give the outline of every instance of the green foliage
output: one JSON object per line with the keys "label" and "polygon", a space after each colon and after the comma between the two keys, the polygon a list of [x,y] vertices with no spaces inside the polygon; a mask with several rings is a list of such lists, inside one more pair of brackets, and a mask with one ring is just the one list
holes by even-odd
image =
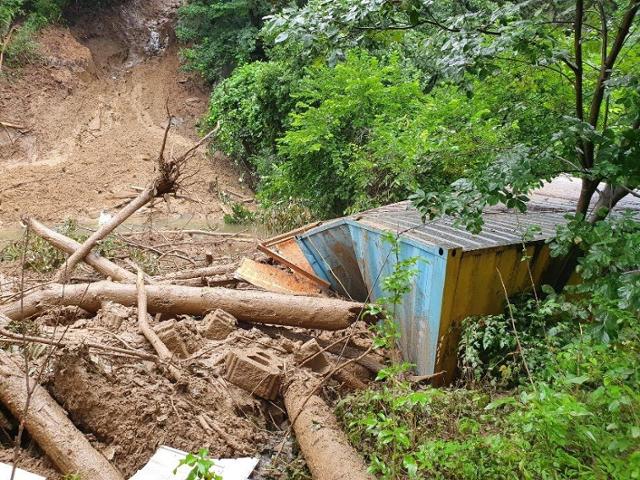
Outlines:
{"label": "green foliage", "polygon": [[640,478],[640,430],[637,426],[637,412],[640,405],[640,372],[635,361],[640,351],[637,333],[629,330],[620,343],[603,344],[588,336],[568,343],[548,355],[550,363],[536,373],[534,386],[521,387],[517,392],[497,394],[485,390],[414,388],[393,378],[377,388],[350,397],[339,404],[337,412],[348,432],[351,441],[362,449],[369,460],[371,471],[386,479],[417,478],[501,479],[522,478],[544,478],[627,479]]}
{"label": "green foliage", "polygon": [[584,222],[580,216],[570,216],[567,224],[559,229],[556,237],[551,244],[551,253],[556,256],[565,256],[573,246],[577,246],[582,252],[576,271],[582,282],[565,287],[565,292],[571,296],[572,312],[576,318],[592,320],[594,327],[591,332],[605,342],[617,336],[619,331],[638,321],[640,309],[640,272],[637,268],[640,264],[640,220],[631,211],[607,218],[594,224]]}
{"label": "green foliage", "polygon": [[23,6],[24,0],[5,0],[0,5],[0,38],[4,38],[8,33],[15,18],[23,13]]}
{"label": "green foliage", "polygon": [[459,346],[459,364],[461,376],[470,384],[489,384],[496,387],[508,388],[528,382],[524,365],[525,360],[529,370],[541,371],[554,362],[554,356],[562,346],[566,345],[568,339],[580,334],[578,323],[559,321],[554,315],[562,308],[549,298],[541,305],[532,299],[524,299],[511,305],[510,311],[503,314],[466,318],[463,323],[463,333]]}
{"label": "green foliage", "polygon": [[173,471],[174,475],[175,475],[179,467],[184,465],[192,467],[186,479],[187,480],[222,480],[221,476],[212,471],[214,464],[214,462],[208,458],[209,454],[208,449],[202,448],[196,453],[189,453],[180,461],[178,465]]}
{"label": "green foliage", "polygon": [[504,84],[499,77],[474,84],[473,95],[456,85],[443,85],[426,94],[421,87],[416,69],[408,67],[397,54],[381,60],[363,51],[353,51],[345,61],[332,68],[324,64],[318,64],[298,73],[283,61],[257,62],[240,67],[213,91],[207,123],[208,128],[220,122],[221,129],[215,145],[256,174],[260,201],[268,208],[287,199],[308,205],[316,216],[325,217],[405,199],[420,186],[437,191],[463,175],[482,170],[497,151],[506,149],[522,135],[523,127],[528,132],[540,125],[545,113],[538,110],[513,116],[504,108],[499,117],[491,115],[492,106],[497,103],[511,104],[526,97],[535,97],[542,103],[549,95],[552,85],[539,78],[528,79],[526,85]]}
{"label": "green foliage", "polygon": [[231,205],[232,211],[230,214],[225,214],[223,219],[226,224],[235,225],[239,225],[246,224],[254,222],[256,218],[256,214],[248,209],[241,203],[234,203]]}
{"label": "green foliage", "polygon": [[263,179],[263,197],[272,198],[290,197],[307,201],[318,216],[331,216],[404,199],[420,185],[428,185],[434,189],[441,188],[468,171],[478,168],[486,162],[487,154],[504,142],[504,136],[509,129],[487,118],[486,101],[480,95],[471,100],[476,109],[470,108],[466,93],[454,86],[440,88],[428,95],[423,92],[417,79],[417,72],[403,64],[397,54],[381,60],[363,51],[354,51],[347,54],[346,60],[332,68],[323,64],[310,67],[292,96],[298,101],[290,116],[290,126],[279,141],[279,162],[274,167],[272,174]]}
{"label": "green foliage", "polygon": [[377,164],[367,161],[368,157],[363,150],[383,124],[416,114],[421,94],[418,83],[406,77],[397,61],[392,59],[387,66],[367,54],[353,52],[346,61],[332,69],[322,65],[310,69],[293,96],[298,101],[291,117],[291,126],[280,141],[279,152],[283,159],[282,163],[276,166],[274,173],[265,180],[267,195],[298,198],[311,202],[315,211],[324,216],[342,213],[354,204],[362,190],[357,183],[373,183],[373,189],[381,182],[391,183],[393,172],[383,172],[369,181],[369,175],[375,175]]}
{"label": "green foliage", "polygon": [[215,139],[216,146],[241,164],[246,166],[249,171],[261,175],[267,174],[276,154],[276,138],[280,136],[286,127],[287,117],[293,106],[293,100],[289,97],[298,79],[298,74],[290,70],[284,62],[271,62],[256,62],[239,67],[234,71],[233,75],[220,83],[213,91],[206,123],[210,129],[219,123],[220,129]]}
{"label": "green foliage", "polygon": [[272,4],[263,0],[216,0],[212,2],[203,0],[191,0],[180,8],[176,34],[180,40],[191,45],[181,51],[187,69],[196,71],[212,82],[220,79],[234,67],[262,57],[262,48],[258,36],[262,23],[262,17],[269,13]]}
{"label": "green foliage", "polygon": [[268,232],[276,234],[283,233],[313,222],[314,217],[309,208],[300,202],[291,199],[286,201],[262,202],[262,208],[258,213],[258,217],[261,224]]}

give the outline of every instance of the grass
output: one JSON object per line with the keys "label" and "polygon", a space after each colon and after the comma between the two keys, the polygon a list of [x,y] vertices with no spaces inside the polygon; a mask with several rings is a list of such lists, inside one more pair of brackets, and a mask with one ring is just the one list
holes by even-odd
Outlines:
{"label": "grass", "polygon": [[[21,262],[24,252],[25,268],[38,273],[48,273],[56,270],[63,264],[66,258],[65,254],[38,236],[30,234],[26,251],[24,240],[15,241],[10,243],[0,251],[0,262]],[[147,274],[152,275],[158,272],[157,256],[146,250],[128,245],[114,236],[110,235],[98,243],[95,252],[108,259],[115,260],[117,256],[123,254],[127,256],[144,270]],[[84,233],[75,221],[67,220],[55,230],[80,243],[88,238],[88,234]]]}

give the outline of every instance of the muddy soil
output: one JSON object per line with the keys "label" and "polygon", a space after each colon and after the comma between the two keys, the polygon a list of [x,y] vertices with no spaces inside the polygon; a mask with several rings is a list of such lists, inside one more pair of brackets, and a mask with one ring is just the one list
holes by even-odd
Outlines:
{"label": "muddy soil", "polygon": [[[167,106],[174,118],[167,151],[177,154],[191,146],[198,138],[196,125],[206,111],[208,88],[198,79],[181,71],[172,27],[179,2],[164,0],[129,0],[108,9],[69,13],[67,26],[50,26],[39,35],[40,62],[11,72],[0,80],[0,120],[21,125],[22,129],[0,128],[0,229],[15,228],[21,214],[29,214],[50,222],[58,222],[68,217],[95,220],[102,210],[109,210],[124,202],[151,178],[167,117]],[[189,164],[187,175],[194,174],[180,197],[169,204],[158,202],[155,210],[167,218],[201,217],[212,223],[217,223],[223,214],[216,185],[244,197],[251,196],[231,162],[220,155],[210,155],[202,151]]]}

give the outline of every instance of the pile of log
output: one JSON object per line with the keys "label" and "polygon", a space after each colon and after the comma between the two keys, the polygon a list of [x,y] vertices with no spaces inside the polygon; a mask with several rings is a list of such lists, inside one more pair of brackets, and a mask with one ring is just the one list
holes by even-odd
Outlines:
{"label": "pile of log", "polygon": [[[294,431],[314,479],[369,479],[364,462],[350,445],[321,395],[321,385],[333,378],[349,389],[365,388],[367,383],[345,367],[354,366],[374,373],[383,368],[379,357],[372,355],[372,350],[350,344],[351,336],[346,333],[336,341],[319,338],[318,331],[348,331],[364,312],[363,304],[321,294],[303,295],[248,288],[231,288],[238,282],[240,262],[215,263],[209,258],[209,265],[151,276],[130,261],[127,268],[99,255],[95,250],[96,245],[136,211],[153,199],[175,192],[184,162],[203,141],[176,159],[165,159],[163,155],[168,126],[157,166],[157,177],[130,202],[81,244],[33,218],[22,217],[25,228],[68,256],[48,284],[18,295],[14,301],[0,306],[0,339],[20,345],[43,344],[55,349],[80,344],[88,349],[136,358],[159,365],[171,382],[184,382],[184,371],[179,360],[149,323],[149,315],[204,317],[204,329],[211,338],[222,338],[239,324],[251,324],[273,338],[286,338],[304,345],[295,352],[295,362],[290,363],[274,358],[279,353],[260,351],[255,344],[233,352],[227,360],[226,379],[258,397],[280,401],[289,416],[289,433]],[[84,479],[123,480],[123,476],[79,431],[60,406],[28,371],[24,371],[6,351],[0,349],[0,401],[20,423],[20,435],[25,429],[63,474],[77,474]],[[50,336],[31,335],[18,328],[8,328],[38,317],[58,307],[74,307],[90,314],[98,312],[107,302],[137,308],[138,329],[155,353],[132,348],[108,346],[85,338],[79,340],[59,332]],[[85,263],[104,279],[93,282],[75,283],[71,280],[78,263]],[[261,265],[252,260],[244,263],[244,277],[252,273],[246,269]],[[302,291],[309,291],[309,280],[305,279]]]}

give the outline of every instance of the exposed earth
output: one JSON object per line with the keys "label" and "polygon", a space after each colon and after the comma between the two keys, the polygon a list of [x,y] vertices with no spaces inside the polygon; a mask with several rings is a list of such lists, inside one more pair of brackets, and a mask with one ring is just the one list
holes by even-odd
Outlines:
{"label": "exposed earth", "polygon": [[[40,64],[25,66],[0,79],[0,120],[23,128],[0,127],[0,230],[18,229],[20,215],[28,214],[51,223],[58,223],[68,217],[94,222],[103,210],[112,210],[135,194],[152,176],[169,110],[174,118],[167,149],[177,155],[193,145],[198,138],[196,125],[206,111],[208,88],[196,77],[181,71],[173,28],[178,2],[168,0],[136,1],[121,3],[109,10],[69,14],[75,20],[65,26],[47,27],[38,37]],[[233,163],[221,155],[210,155],[203,146],[188,166],[189,174],[194,174],[178,198],[168,203],[156,201],[157,218],[184,224],[194,217],[210,225],[217,224],[222,216],[220,190],[236,198],[251,198],[251,191],[243,185]]]}

